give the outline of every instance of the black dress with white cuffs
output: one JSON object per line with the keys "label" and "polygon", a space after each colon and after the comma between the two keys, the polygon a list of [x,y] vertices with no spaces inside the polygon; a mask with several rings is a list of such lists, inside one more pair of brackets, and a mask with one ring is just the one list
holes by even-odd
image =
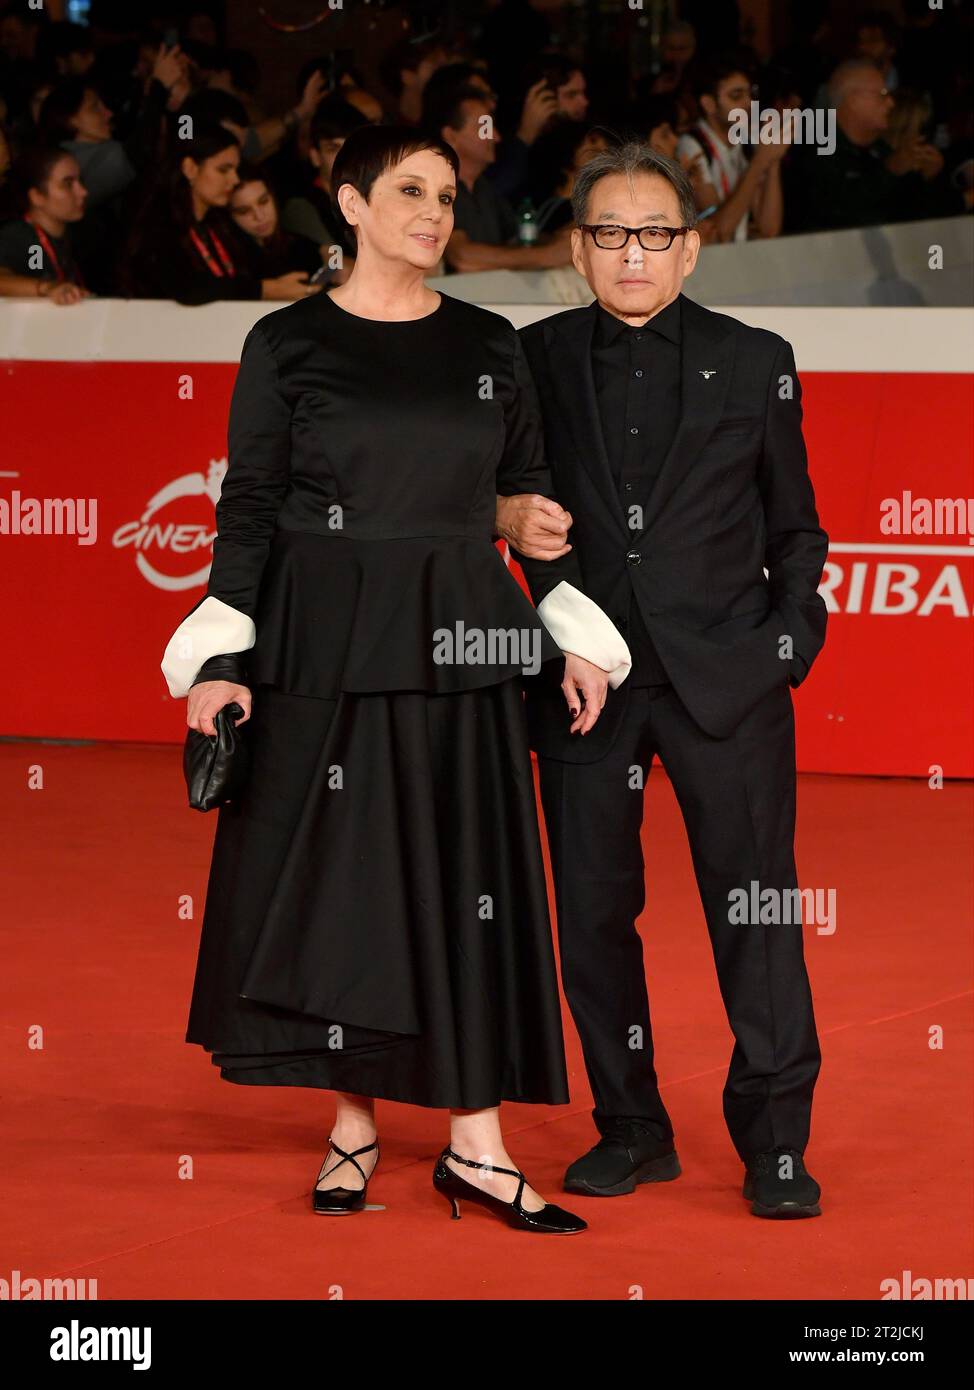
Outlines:
{"label": "black dress with white cuffs", "polygon": [[209,1050],[225,1079],[247,1084],[291,1084],[337,1089],[432,1106],[478,1109],[508,1100],[560,1103],[568,1100],[559,1005],[521,685],[541,663],[571,650],[605,668],[614,687],[629,674],[629,649],[609,618],[582,593],[574,552],[550,564],[523,562],[535,608],[510,573],[492,538],[496,493],[551,493],[534,390],[515,331],[503,317],[443,295],[435,312],[415,321],[375,321],[351,314],[322,293],[266,315],[246,338],[231,404],[228,469],[216,511],[217,533],[208,588],[169,641],[162,666],[172,696],[183,696],[200,679],[236,677],[253,691],[252,770],[246,795],[219,813],[186,1040]]}

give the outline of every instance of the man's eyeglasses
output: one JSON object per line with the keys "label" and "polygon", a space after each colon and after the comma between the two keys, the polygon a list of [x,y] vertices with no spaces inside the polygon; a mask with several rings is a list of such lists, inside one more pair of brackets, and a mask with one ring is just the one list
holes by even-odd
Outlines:
{"label": "man's eyeglasses", "polygon": [[648,226],[633,228],[610,224],[581,224],[579,229],[590,234],[596,246],[602,249],[621,249],[627,245],[631,237],[635,236],[643,249],[650,251],[663,251],[668,250],[676,236],[683,235],[691,229],[686,226],[680,227]]}

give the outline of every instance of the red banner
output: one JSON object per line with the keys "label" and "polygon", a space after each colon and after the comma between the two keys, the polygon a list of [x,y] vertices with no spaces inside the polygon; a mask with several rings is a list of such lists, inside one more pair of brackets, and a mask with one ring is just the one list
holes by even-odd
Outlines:
{"label": "red banner", "polygon": [[[226,462],[226,423],[236,365],[223,363],[15,361],[4,363],[4,449],[0,465],[0,552],[4,583],[7,679],[0,697],[0,732],[6,735],[182,742],[186,701],[170,699],[158,664],[173,629],[200,595],[209,563],[216,501]],[[974,547],[970,542],[970,461],[974,453],[970,377],[954,373],[827,373],[802,370],[808,448],[820,515],[833,543],[821,590],[831,610],[826,647],[796,698],[800,767],[806,770],[953,777],[974,775],[970,706],[974,675],[970,622],[974,597]]]}

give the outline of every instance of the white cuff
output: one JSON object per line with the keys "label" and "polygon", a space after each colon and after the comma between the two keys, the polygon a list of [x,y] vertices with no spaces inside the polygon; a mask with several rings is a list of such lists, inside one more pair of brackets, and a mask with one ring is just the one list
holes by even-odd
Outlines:
{"label": "white cuff", "polygon": [[622,635],[600,607],[574,586],[563,580],[537,605],[537,613],[559,647],[565,652],[577,655],[608,672],[608,683],[614,689],[621,685],[631,671],[631,653]]}
{"label": "white cuff", "polygon": [[161,666],[171,694],[175,699],[186,696],[200,668],[211,656],[238,652],[250,649],[256,641],[256,628],[252,619],[214,596],[208,596],[180,625],[173,634],[166,648]]}

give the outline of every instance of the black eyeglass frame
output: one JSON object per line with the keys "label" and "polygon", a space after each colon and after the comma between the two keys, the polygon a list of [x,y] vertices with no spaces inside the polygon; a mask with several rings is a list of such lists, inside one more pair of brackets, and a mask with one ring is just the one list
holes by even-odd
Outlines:
{"label": "black eyeglass frame", "polygon": [[[624,227],[619,224],[579,224],[579,229],[590,234],[594,243],[599,249],[620,250],[627,248],[630,239],[634,234],[642,249],[652,252],[663,252],[669,250],[676,236],[685,234],[693,228],[686,226],[676,228],[650,224],[637,228]],[[596,234],[601,230],[624,230],[628,234],[621,246],[609,247],[601,245]],[[648,246],[642,241],[641,233],[648,230],[669,232],[669,240],[665,246]]]}

